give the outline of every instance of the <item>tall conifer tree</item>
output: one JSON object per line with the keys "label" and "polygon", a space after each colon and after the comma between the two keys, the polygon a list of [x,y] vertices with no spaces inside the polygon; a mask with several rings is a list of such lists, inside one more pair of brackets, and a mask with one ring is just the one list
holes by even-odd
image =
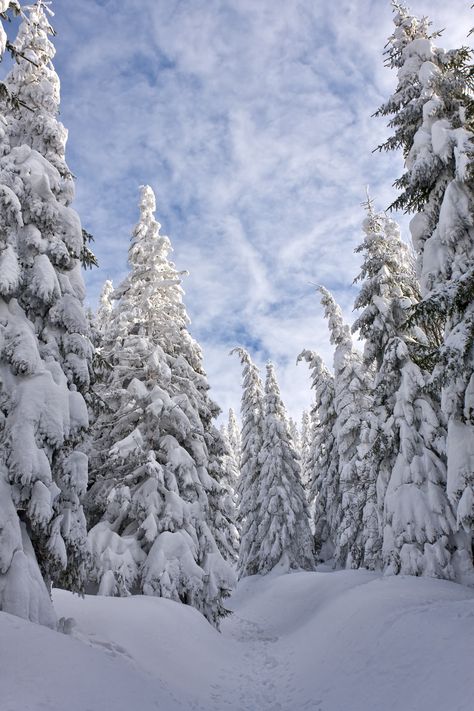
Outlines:
{"label": "tall conifer tree", "polygon": [[0,518],[8,532],[0,547],[0,609],[51,625],[55,620],[44,585],[37,573],[38,565],[47,586],[52,582],[77,590],[84,588],[87,560],[86,526],[81,500],[87,484],[87,456],[80,450],[88,420],[84,396],[89,386],[91,351],[88,325],[82,303],[85,294],[80,265],[84,252],[84,239],[79,217],[70,205],[74,195],[74,181],[65,161],[66,130],[59,121],[59,81],[52,63],[55,51],[49,38],[53,33],[44,3],[37,0],[21,24],[15,46],[16,63],[6,81],[9,92],[15,99],[8,114],[0,170],[4,246],[0,258],[2,310],[2,383],[1,406],[4,424],[1,435]]}
{"label": "tall conifer tree", "polygon": [[289,429],[288,420],[279,390],[272,364],[268,364],[265,386],[263,432],[262,450],[259,457],[261,464],[260,474],[255,492],[257,497],[257,520],[255,546],[255,554],[251,562],[253,571],[260,574],[269,572],[280,562],[291,569],[313,570],[315,564],[313,541],[309,525],[309,517],[306,498],[302,484],[299,460]]}
{"label": "tall conifer tree", "polygon": [[474,350],[473,342],[474,284],[474,232],[472,226],[473,198],[473,177],[472,161],[473,147],[470,51],[465,47],[448,52],[434,45],[435,35],[428,35],[428,23],[413,17],[403,5],[395,4],[395,31],[389,39],[388,53],[389,63],[398,73],[397,91],[379,110],[379,114],[392,116],[390,124],[396,131],[382,148],[402,148],[405,159],[405,172],[397,183],[400,193],[394,205],[416,213],[409,226],[417,256],[422,298],[414,315],[421,324],[444,324],[443,342],[436,352],[432,387],[442,387],[442,410],[447,416],[447,492],[457,514],[457,524],[470,537],[465,546],[471,550],[474,518]]}
{"label": "tall conifer tree", "polygon": [[116,304],[103,337],[102,355],[111,367],[98,391],[108,407],[95,423],[93,461],[95,484],[90,495],[101,503],[102,518],[89,533],[94,551],[95,575],[100,593],[122,595],[137,592],[171,598],[195,606],[215,625],[225,613],[224,600],[233,585],[233,573],[223,557],[231,523],[225,508],[228,503],[227,493],[221,482],[223,449],[221,437],[212,422],[218,407],[209,399],[207,379],[202,369],[200,349],[187,330],[188,320],[182,297],[181,276],[167,257],[172,246],[154,217],[155,198],[150,186],[141,189],[140,219],[134,231],[129,251],[130,273],[115,292]]}
{"label": "tall conifer tree", "polygon": [[334,434],[339,463],[339,477],[341,508],[339,535],[335,554],[337,562],[341,565],[356,568],[367,564],[372,565],[371,556],[366,560],[368,538],[372,539],[372,532],[377,525],[374,479],[376,474],[361,466],[361,458],[360,447],[369,428],[372,417],[371,386],[371,373],[364,367],[359,353],[354,349],[349,328],[343,321],[341,310],[332,296],[324,287],[320,287],[321,299],[329,326],[331,341],[335,346],[334,363],[334,407],[336,419],[334,427]]}
{"label": "tall conifer tree", "polygon": [[258,570],[254,562],[258,554],[257,534],[258,524],[258,490],[261,468],[261,463],[259,458],[263,442],[263,417],[264,413],[262,384],[258,370],[245,349],[236,347],[231,353],[237,353],[243,366],[242,387],[241,414],[242,427],[241,436],[241,459],[240,476],[238,488],[238,518],[241,537],[238,566],[239,577],[255,574]]}
{"label": "tall conifer tree", "polygon": [[317,353],[305,349],[298,357],[298,361],[306,360],[310,368],[312,385],[314,392],[314,402],[311,412],[311,435],[307,456],[308,482],[308,495],[312,511],[316,552],[322,562],[332,558],[335,552],[340,533],[341,511],[341,488],[339,478],[339,460],[335,437],[336,416],[334,398],[334,379]]}

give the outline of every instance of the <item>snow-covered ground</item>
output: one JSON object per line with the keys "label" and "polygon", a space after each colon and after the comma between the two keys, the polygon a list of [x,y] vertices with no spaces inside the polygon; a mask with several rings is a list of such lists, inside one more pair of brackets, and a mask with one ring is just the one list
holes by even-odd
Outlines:
{"label": "snow-covered ground", "polygon": [[70,634],[61,634],[0,612],[0,711],[176,711],[185,709],[211,711],[473,711],[474,590],[455,584],[426,578],[382,577],[361,570],[260,576],[243,579],[229,603],[235,613],[223,623],[220,635],[195,610],[163,599],[147,597],[116,598],[88,597],[81,599],[63,591],[55,591],[55,604],[59,616],[74,617],[77,623]]}

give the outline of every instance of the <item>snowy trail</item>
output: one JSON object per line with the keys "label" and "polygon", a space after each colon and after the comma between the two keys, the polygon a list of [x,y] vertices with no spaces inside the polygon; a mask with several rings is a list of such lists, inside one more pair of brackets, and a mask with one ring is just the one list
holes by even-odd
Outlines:
{"label": "snowy trail", "polygon": [[[286,658],[282,654],[277,645],[279,638],[261,624],[234,614],[223,630],[225,637],[240,645],[240,667],[236,670],[222,669],[219,676],[219,683],[215,685],[213,697],[216,709],[243,710],[260,709],[264,711],[280,711],[289,707],[284,704],[281,691],[282,688],[291,686],[291,675]],[[229,699],[229,690],[234,686],[234,692]]]}
{"label": "snowy trail", "polygon": [[425,578],[384,578],[361,570],[252,577],[241,580],[229,603],[234,613],[222,623],[222,633],[216,632],[196,610],[164,599],[140,596],[131,598],[77,597],[58,589],[53,596],[58,615],[77,620],[71,634],[60,634],[0,612],[0,711],[103,711],[110,708],[119,711],[283,711],[472,711],[474,612],[474,590],[459,585]]}

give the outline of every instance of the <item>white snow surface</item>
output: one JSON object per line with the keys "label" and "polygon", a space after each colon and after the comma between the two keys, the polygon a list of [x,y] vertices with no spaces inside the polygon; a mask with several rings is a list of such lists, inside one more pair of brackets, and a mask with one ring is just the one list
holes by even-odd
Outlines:
{"label": "white snow surface", "polygon": [[152,711],[298,711],[306,709],[313,711],[472,711],[472,641],[474,637],[474,591],[454,583],[426,578],[381,576],[365,571],[325,571],[245,577],[229,601],[234,614],[223,622],[220,634],[194,609],[166,599],[142,596],[118,598],[88,596],[83,599],[58,589],[53,595],[58,616],[74,617],[76,622],[69,635],[60,633],[0,612],[0,682],[2,711],[102,711],[106,709]]}

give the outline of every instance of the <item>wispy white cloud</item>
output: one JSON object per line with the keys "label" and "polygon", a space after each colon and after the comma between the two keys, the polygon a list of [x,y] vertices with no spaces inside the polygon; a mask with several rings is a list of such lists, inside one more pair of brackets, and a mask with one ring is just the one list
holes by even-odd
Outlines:
{"label": "wispy white cloud", "polygon": [[[382,50],[392,27],[390,4],[379,0],[342,0],[334,4],[321,0],[166,0],[88,0],[82,3],[56,0],[57,62],[63,90],[62,119],[70,131],[69,161],[77,177],[77,206],[86,227],[95,234],[101,268],[87,276],[92,304],[105,278],[119,279],[125,272],[129,236],[137,215],[138,185],[147,181],[156,189],[159,219],[173,243],[176,265],[191,272],[184,285],[193,334],[201,342],[214,395],[224,408],[239,406],[239,363],[226,354],[238,342],[250,348],[261,366],[269,356],[277,362],[284,397],[295,416],[311,399],[305,367],[294,363],[302,347],[317,348],[330,364],[332,352],[313,283],[322,283],[334,290],[349,320],[359,259],[352,253],[360,238],[361,204],[367,183],[382,208],[395,197],[391,185],[401,168],[401,158],[371,152],[386,136],[385,122],[370,117],[394,86],[395,78],[383,65]],[[435,27],[446,27],[443,47],[464,43],[472,21],[467,1],[415,0],[412,10],[432,17]]]}

